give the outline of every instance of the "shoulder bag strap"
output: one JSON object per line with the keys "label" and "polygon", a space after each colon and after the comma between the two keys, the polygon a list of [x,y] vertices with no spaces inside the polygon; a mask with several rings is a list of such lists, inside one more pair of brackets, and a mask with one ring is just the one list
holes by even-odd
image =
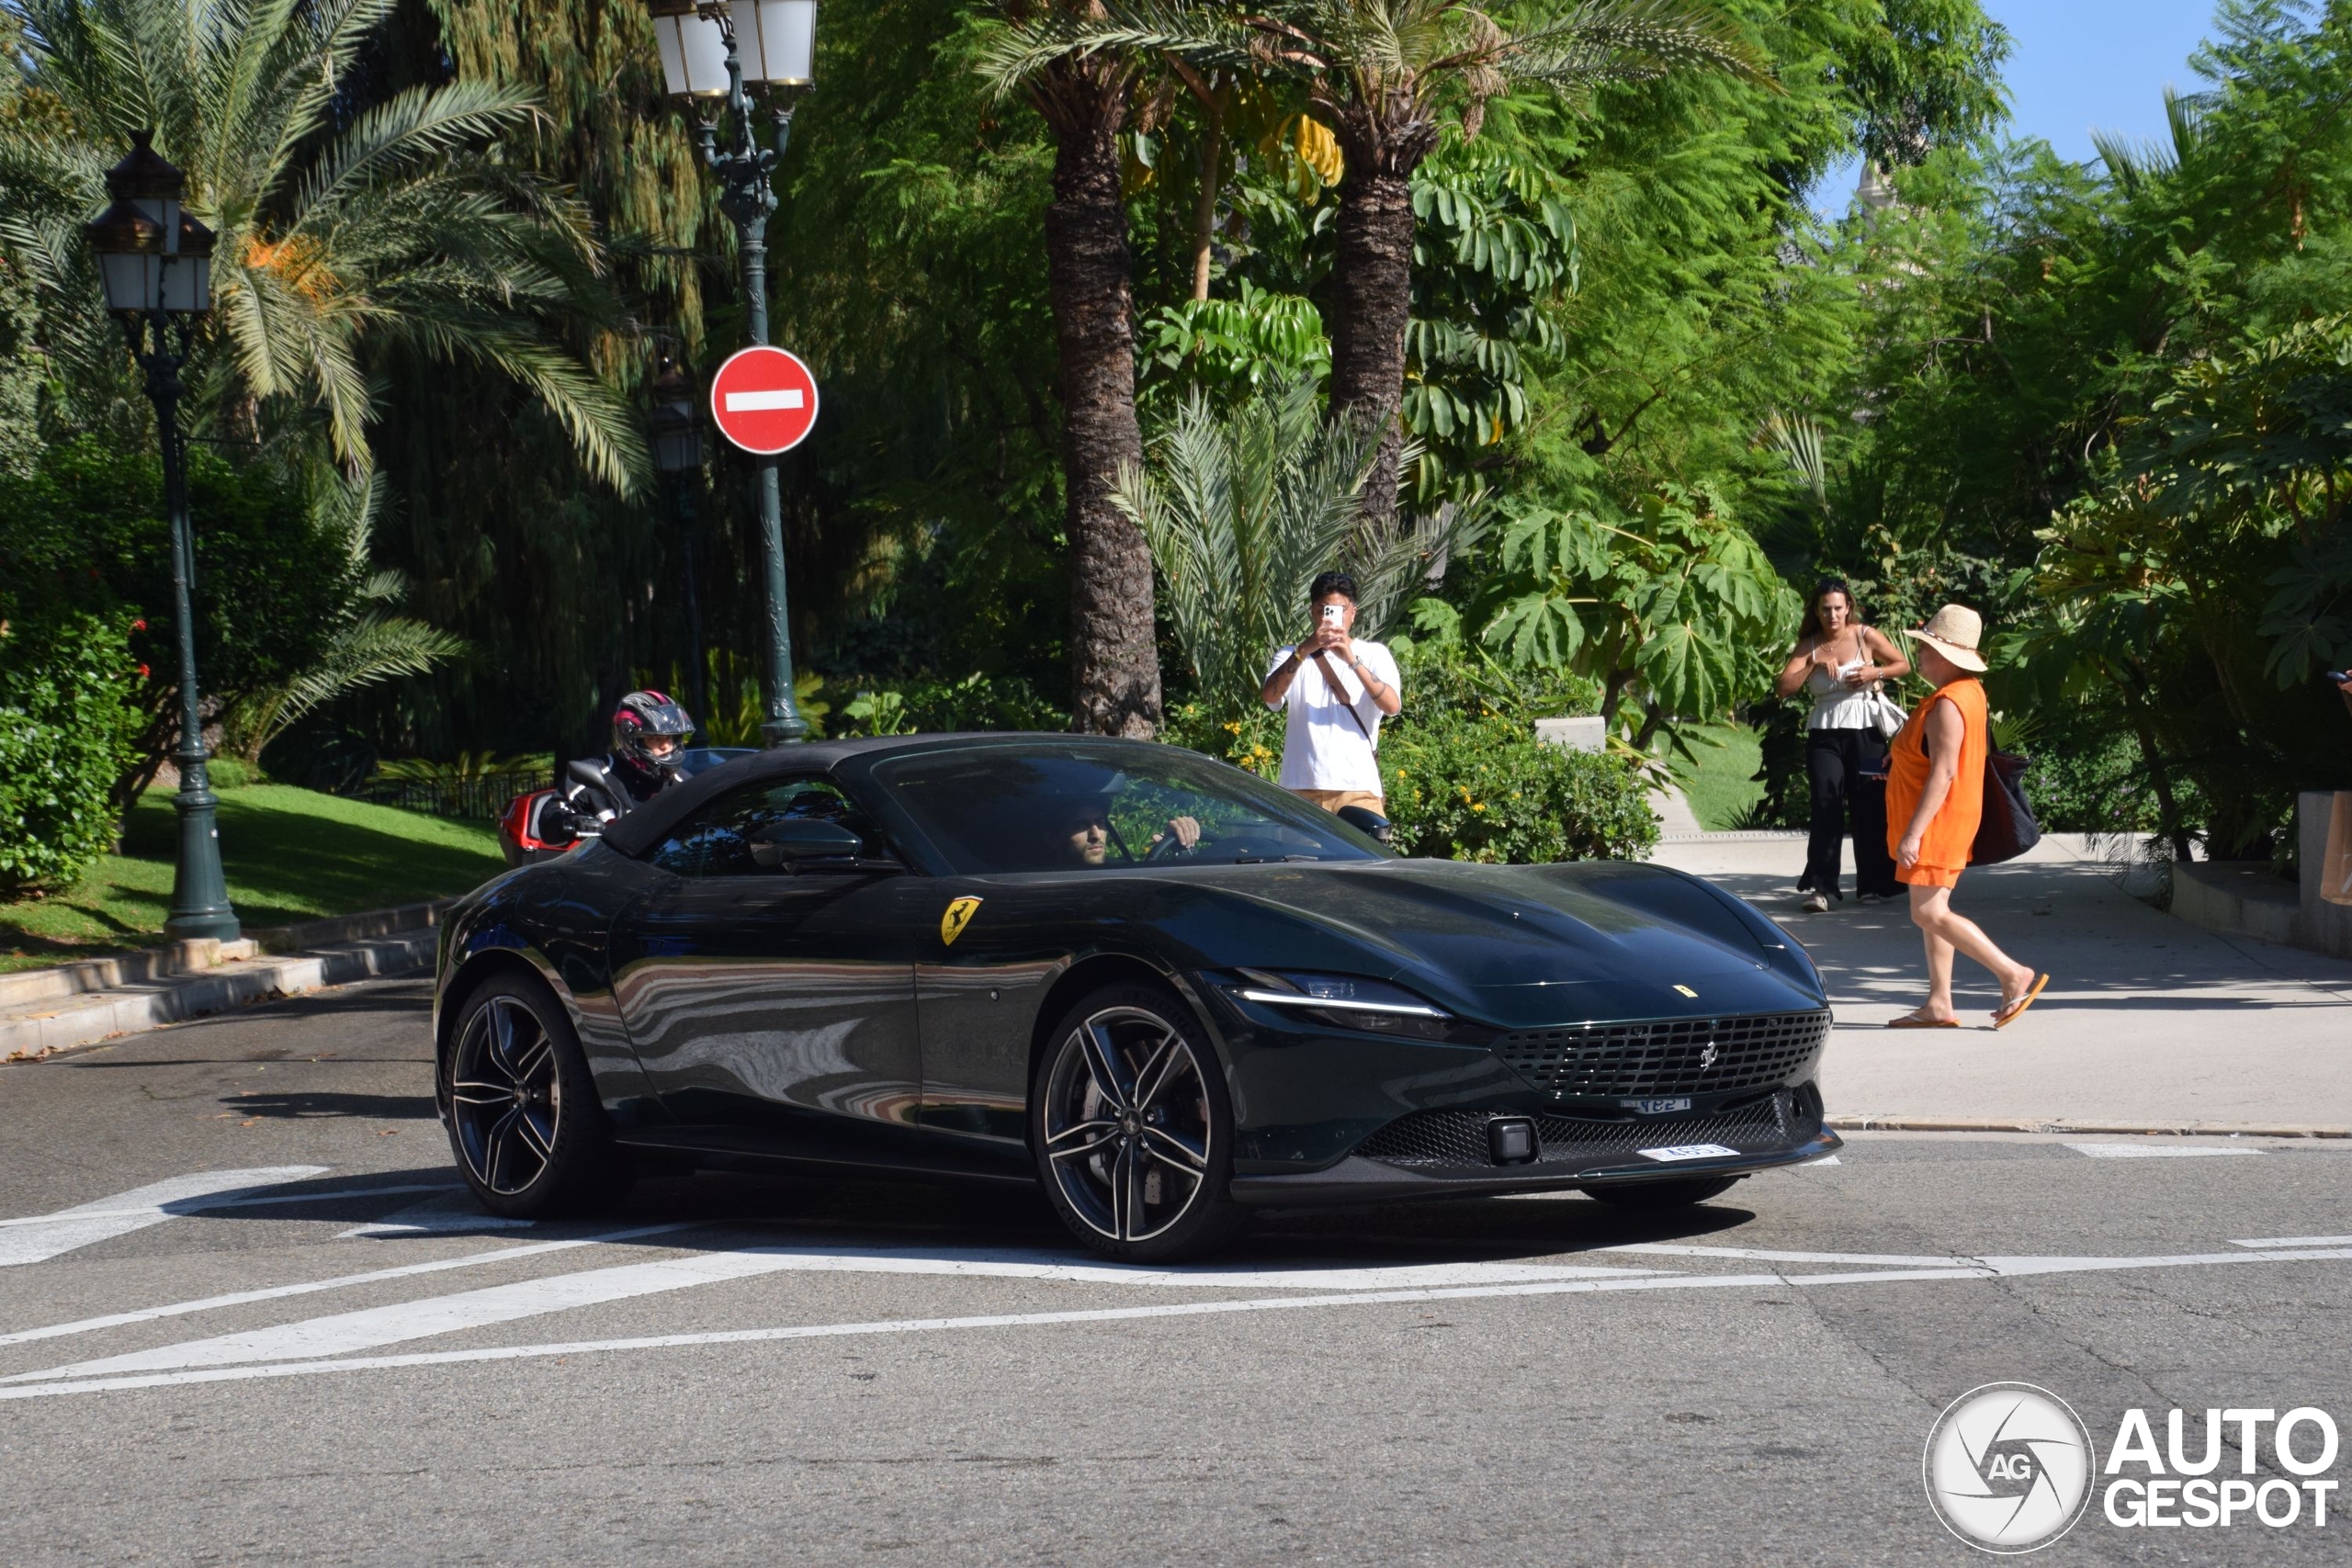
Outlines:
{"label": "shoulder bag strap", "polygon": [[1317,652],[1314,657],[1323,676],[1367,740],[1372,739],[1370,730],[1346,694],[1345,687],[1329,660],[1327,650]]}

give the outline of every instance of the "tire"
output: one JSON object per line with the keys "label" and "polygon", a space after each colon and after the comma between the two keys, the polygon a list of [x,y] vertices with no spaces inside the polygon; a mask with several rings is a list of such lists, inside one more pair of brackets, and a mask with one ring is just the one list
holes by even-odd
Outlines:
{"label": "tire", "polygon": [[1034,1070],[1029,1105],[1031,1143],[1048,1201],[1074,1235],[1099,1253],[1131,1261],[1162,1262],[1200,1256],[1229,1239],[1244,1217],[1230,1197],[1232,1117],[1219,1062],[1202,1028],[1175,996],[1158,987],[1122,983],[1088,995],[1056,1024]]}
{"label": "tire", "polygon": [[1598,1184],[1581,1189],[1588,1197],[1600,1202],[1631,1210],[1652,1211],[1693,1205],[1712,1199],[1728,1190],[1744,1178],[1734,1176]]}
{"label": "tire", "polygon": [[630,1186],[632,1168],[611,1139],[610,1129],[567,1011],[550,990],[535,977],[503,974],[484,983],[467,999],[457,1025],[441,1100],[454,1156],[469,1188],[484,1209],[503,1217],[537,1219],[588,1212],[609,1205]]}

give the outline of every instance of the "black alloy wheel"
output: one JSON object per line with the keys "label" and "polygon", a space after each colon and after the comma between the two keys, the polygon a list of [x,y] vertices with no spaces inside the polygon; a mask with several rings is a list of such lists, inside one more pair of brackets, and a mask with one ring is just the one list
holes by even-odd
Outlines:
{"label": "black alloy wheel", "polygon": [[1693,1178],[1598,1184],[1581,1189],[1587,1196],[1600,1202],[1633,1210],[1658,1210],[1691,1205],[1710,1200],[1728,1190],[1744,1178],[1733,1177]]}
{"label": "black alloy wheel", "polygon": [[1086,998],[1056,1029],[1039,1063],[1031,1098],[1032,1141],[1049,1201],[1075,1235],[1100,1252],[1134,1260],[1164,1261],[1198,1254],[1227,1239],[1241,1218],[1228,1195],[1232,1121],[1217,1059],[1181,1002],[1155,987],[1125,984]]}
{"label": "black alloy wheel", "polygon": [[503,975],[486,983],[469,998],[458,1026],[444,1097],[452,1147],[468,1185],[483,1206],[504,1217],[537,1218],[590,1208],[615,1198],[629,1180],[625,1156],[612,1147],[605,1120],[568,1015],[543,983]]}

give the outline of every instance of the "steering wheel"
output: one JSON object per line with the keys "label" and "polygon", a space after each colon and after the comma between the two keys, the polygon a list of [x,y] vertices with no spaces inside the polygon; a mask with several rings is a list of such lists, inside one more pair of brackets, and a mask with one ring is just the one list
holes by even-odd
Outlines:
{"label": "steering wheel", "polygon": [[1148,849],[1143,860],[1147,863],[1176,859],[1191,852],[1171,829]]}

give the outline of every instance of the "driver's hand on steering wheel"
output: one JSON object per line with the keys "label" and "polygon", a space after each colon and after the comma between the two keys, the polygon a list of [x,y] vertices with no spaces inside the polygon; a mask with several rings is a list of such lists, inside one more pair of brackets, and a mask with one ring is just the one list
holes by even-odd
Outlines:
{"label": "driver's hand on steering wheel", "polygon": [[1194,818],[1185,816],[1170,819],[1167,831],[1156,835],[1152,842],[1155,849],[1164,843],[1172,833],[1176,841],[1176,852],[1187,852],[1196,846],[1201,835],[1200,825]]}

